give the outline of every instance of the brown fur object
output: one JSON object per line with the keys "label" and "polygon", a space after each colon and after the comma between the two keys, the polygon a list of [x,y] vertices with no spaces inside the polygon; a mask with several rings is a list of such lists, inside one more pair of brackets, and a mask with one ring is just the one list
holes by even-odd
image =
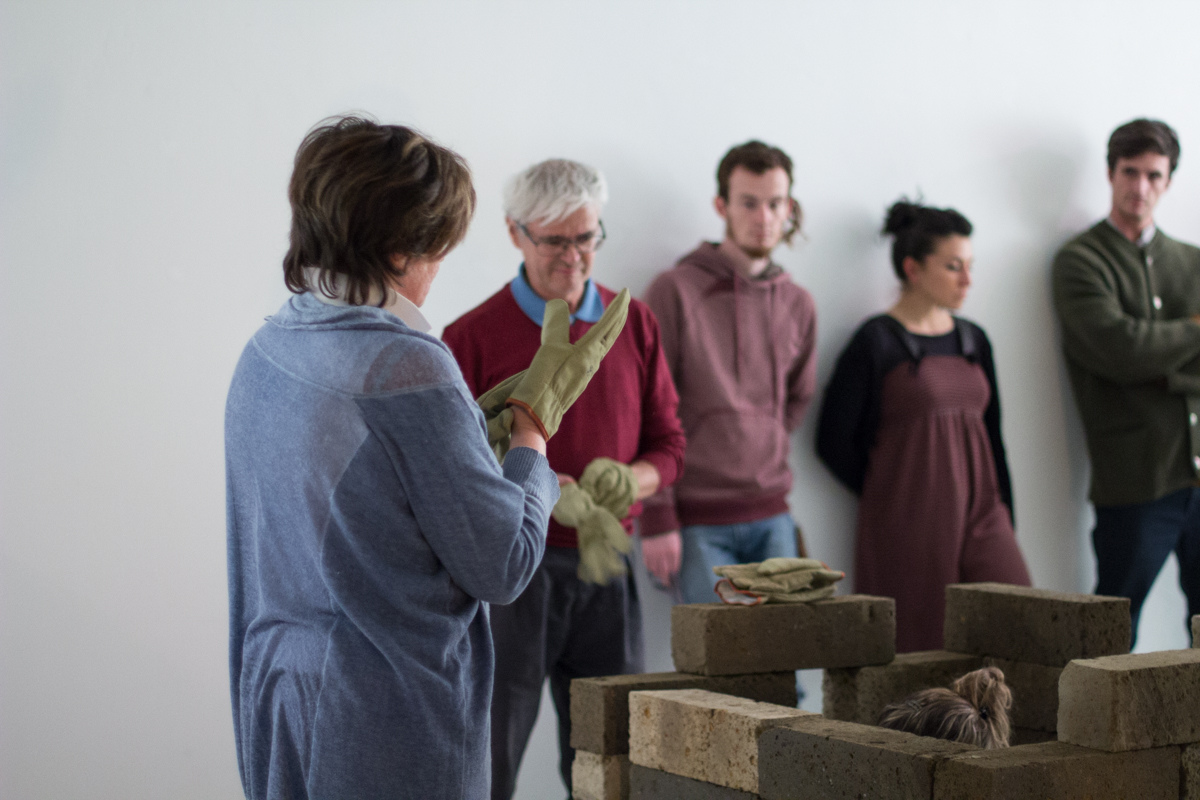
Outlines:
{"label": "brown fur object", "polygon": [[885,708],[877,724],[882,727],[971,744],[987,749],[1008,747],[1011,729],[1008,711],[1012,704],[1012,693],[1005,681],[1003,672],[994,666],[968,672],[954,681],[949,688],[935,688],[923,690]]}

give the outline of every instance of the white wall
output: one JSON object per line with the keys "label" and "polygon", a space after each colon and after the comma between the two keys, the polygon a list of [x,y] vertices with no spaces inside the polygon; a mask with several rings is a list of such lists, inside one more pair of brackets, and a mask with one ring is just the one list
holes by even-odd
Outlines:
{"label": "white wall", "polygon": [[[326,115],[353,109],[422,128],[471,160],[481,201],[471,235],[447,261],[425,310],[439,328],[489,294],[514,273],[516,255],[501,231],[501,181],[534,160],[564,155],[597,164],[610,178],[609,243],[597,262],[601,280],[639,290],[678,255],[721,230],[710,206],[716,160],[733,143],[760,136],[794,155],[808,239],[780,259],[815,296],[821,315],[821,384],[853,326],[888,303],[895,289],[877,231],[884,207],[904,192],[960,208],[976,223],[977,281],[964,313],[986,326],[995,344],[1018,507],[1019,538],[1039,587],[1088,591],[1093,575],[1081,431],[1066,384],[1047,295],[1049,258],[1061,240],[1108,209],[1102,147],[1112,127],[1137,115],[1161,116],[1177,127],[1184,144],[1183,162],[1158,221],[1176,237],[1200,241],[1200,105],[1196,97],[1198,5],[1179,2],[839,3],[771,2],[274,2],[76,3],[10,0],[0,7],[0,598],[0,795],[9,798],[230,798],[239,796],[227,692],[222,412],[230,372],[247,337],[285,297],[279,269],[289,223],[284,191],[295,147],[308,127]],[[851,564],[852,501],[812,458],[812,419],[796,437],[794,510],[808,533],[811,549],[837,567]],[[1183,647],[1179,590],[1160,585],[1146,614],[1142,647]],[[542,733],[521,786],[522,797],[562,797]],[[651,665],[668,665],[662,634],[651,637]],[[665,606],[655,597],[647,626],[664,631]]]}

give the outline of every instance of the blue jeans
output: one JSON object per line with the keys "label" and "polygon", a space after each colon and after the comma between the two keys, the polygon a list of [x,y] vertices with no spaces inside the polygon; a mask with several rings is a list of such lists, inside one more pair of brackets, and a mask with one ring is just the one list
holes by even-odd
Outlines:
{"label": "blue jeans", "polygon": [[1131,599],[1132,632],[1135,641],[1142,606],[1153,583],[1170,553],[1175,551],[1179,564],[1179,582],[1187,598],[1189,618],[1200,613],[1200,488],[1185,488],[1148,503],[1096,508],[1096,526],[1093,532],[1093,543],[1097,558],[1098,574],[1095,594],[1127,597]]}
{"label": "blue jeans", "polygon": [[714,566],[762,561],[774,557],[797,557],[795,523],[788,512],[776,516],[756,521],[723,525],[706,525],[684,526],[682,530],[682,556],[679,584],[684,603],[719,602],[713,588],[718,579],[711,571]]}

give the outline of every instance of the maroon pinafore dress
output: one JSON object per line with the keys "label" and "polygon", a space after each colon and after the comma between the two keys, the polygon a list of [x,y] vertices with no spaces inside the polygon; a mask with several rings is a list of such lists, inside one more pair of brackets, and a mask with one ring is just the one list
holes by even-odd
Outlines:
{"label": "maroon pinafore dress", "polygon": [[1008,508],[1002,503],[993,455],[983,416],[990,400],[990,388],[982,367],[960,356],[932,355],[898,365],[884,376],[879,427],[866,472],[857,522],[856,589],[862,593],[895,597],[897,621],[897,651],[941,649],[945,586],[952,583],[990,581],[1029,585],[1029,573],[1019,552]]}

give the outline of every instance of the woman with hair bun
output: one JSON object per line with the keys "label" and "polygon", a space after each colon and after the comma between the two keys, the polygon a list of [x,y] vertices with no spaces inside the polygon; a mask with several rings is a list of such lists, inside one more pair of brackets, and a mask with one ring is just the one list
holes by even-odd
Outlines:
{"label": "woman with hair bun", "polygon": [[1030,579],[1014,535],[1011,486],[1000,429],[1000,407],[990,343],[980,327],[952,314],[962,305],[971,284],[971,223],[956,210],[932,208],[902,199],[888,209],[883,234],[893,236],[892,262],[901,284],[900,298],[886,313],[870,318],[860,327],[840,357],[824,397],[817,432],[817,454],[838,479],[859,496],[855,574],[855,591],[896,598],[897,651],[941,649],[946,584],[988,580],[1029,586]]}

